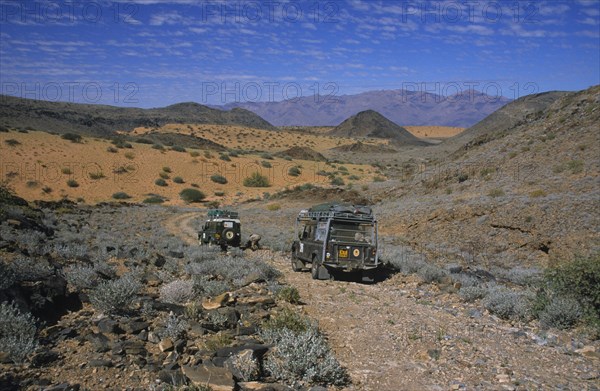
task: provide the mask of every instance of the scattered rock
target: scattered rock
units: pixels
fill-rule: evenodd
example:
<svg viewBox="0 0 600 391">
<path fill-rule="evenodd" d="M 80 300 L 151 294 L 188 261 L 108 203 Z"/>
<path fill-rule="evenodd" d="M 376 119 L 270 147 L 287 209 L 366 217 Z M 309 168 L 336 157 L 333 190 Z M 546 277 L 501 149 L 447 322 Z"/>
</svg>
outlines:
<svg viewBox="0 0 600 391">
<path fill-rule="evenodd" d="M 192 384 L 200 386 L 200 385 L 209 386 L 215 391 L 234 391 L 235 383 L 232 373 L 229 369 L 218 367 L 210 367 L 203 365 L 195 367 L 185 366 L 182 369 L 185 376 L 190 380 Z"/>
<path fill-rule="evenodd" d="M 174 345 L 172 340 L 169 338 L 167 338 L 161 341 L 160 341 L 159 345 L 158 345 L 161 352 L 168 352 L 173 350 L 174 349 Z"/>
<path fill-rule="evenodd" d="M 207 310 L 211 310 L 220 308 L 224 306 L 228 301 L 230 297 L 230 292 L 226 292 L 222 294 L 215 297 L 211 299 L 206 300 L 202 302 L 202 307 Z"/>
<path fill-rule="evenodd" d="M 111 367 L 113 366 L 113 362 L 111 360 L 103 359 L 93 359 L 89 361 L 88 364 L 91 367 Z"/>
</svg>

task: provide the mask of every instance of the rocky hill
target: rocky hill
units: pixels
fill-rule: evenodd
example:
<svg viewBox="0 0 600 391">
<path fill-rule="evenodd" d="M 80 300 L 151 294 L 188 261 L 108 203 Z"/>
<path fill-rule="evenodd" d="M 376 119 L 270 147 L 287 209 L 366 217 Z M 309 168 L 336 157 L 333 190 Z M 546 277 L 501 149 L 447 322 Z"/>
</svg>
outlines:
<svg viewBox="0 0 600 391">
<path fill-rule="evenodd" d="M 252 111 L 276 126 L 291 126 L 295 125 L 312 126 L 335 126 L 347 118 L 365 110 L 375 110 L 396 123 L 404 125 L 422 126 L 437 125 L 463 127 L 470 127 L 512 100 L 504 97 L 494 97 L 475 91 L 468 91 L 446 97 L 432 93 L 399 89 L 391 90 L 370 91 L 358 94 L 328 97 L 324 96 L 308 96 L 276 102 L 239 102 L 223 105 L 225 109 L 240 107 Z"/>
<path fill-rule="evenodd" d="M 600 175 L 600 134 L 597 127 L 600 122 L 600 85 L 575 93 L 555 93 L 534 95 L 508 105 L 468 131 L 479 135 L 448 158 L 429 165 L 407 163 L 397 172 L 403 177 L 397 187 L 381 196 L 383 209 L 397 215 L 393 226 L 386 228 L 398 234 L 402 233 L 411 242 L 428 249 L 432 256 L 445 262 L 486 265 L 499 268 L 530 265 L 541 267 L 596 253 L 600 247 L 597 212 L 598 179 Z"/>
<path fill-rule="evenodd" d="M 60 133 L 72 132 L 100 136 L 110 136 L 116 131 L 130 131 L 137 127 L 158 127 L 171 123 L 238 125 L 262 129 L 273 129 L 273 126 L 252 112 L 239 108 L 235 108 L 229 111 L 224 111 L 215 109 L 195 103 L 181 103 L 162 108 L 147 109 L 115 107 L 113 106 L 44 101 L 34 100 L 2 95 L 0 99 L 0 125 L 15 128 L 30 128 Z"/>
<path fill-rule="evenodd" d="M 424 143 L 410 133 L 404 128 L 394 123 L 375 111 L 371 110 L 365 110 L 347 119 L 333 129 L 329 134 L 334 136 L 343 137 L 362 138 L 366 137 L 379 138 L 384 138 L 392 140 L 399 145 L 424 145 Z"/>
</svg>

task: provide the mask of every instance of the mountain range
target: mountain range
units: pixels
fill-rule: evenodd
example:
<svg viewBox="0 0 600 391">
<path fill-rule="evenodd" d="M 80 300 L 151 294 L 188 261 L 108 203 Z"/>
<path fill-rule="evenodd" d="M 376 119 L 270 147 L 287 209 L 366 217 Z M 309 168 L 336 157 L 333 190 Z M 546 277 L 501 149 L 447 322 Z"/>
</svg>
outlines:
<svg viewBox="0 0 600 391">
<path fill-rule="evenodd" d="M 274 130 L 273 126 L 252 112 L 239 108 L 233 108 L 227 111 L 220 110 L 191 102 L 180 103 L 161 108 L 146 109 L 117 107 L 113 106 L 62 102 L 56 102 L 27 99 L 4 95 L 0 95 L 0 124 L 6 127 L 42 129 L 47 131 L 60 133 L 71 132 L 100 136 L 108 136 L 113 135 L 115 131 L 130 131 L 137 127 L 160 127 L 166 124 L 176 123 L 183 124 L 189 123 L 202 124 L 237 125 L 261 129 Z"/>
<path fill-rule="evenodd" d="M 470 127 L 512 100 L 502 96 L 496 97 L 472 90 L 445 97 L 434 93 L 398 89 L 396 90 L 385 90 L 371 91 L 353 95 L 329 96 L 309 96 L 274 102 L 235 102 L 213 107 L 222 109 L 243 108 L 255 113 L 275 126 L 336 126 L 348 118 L 362 111 L 375 110 L 393 122 L 405 126 L 426 126 L 433 125 L 463 127 Z"/>
</svg>

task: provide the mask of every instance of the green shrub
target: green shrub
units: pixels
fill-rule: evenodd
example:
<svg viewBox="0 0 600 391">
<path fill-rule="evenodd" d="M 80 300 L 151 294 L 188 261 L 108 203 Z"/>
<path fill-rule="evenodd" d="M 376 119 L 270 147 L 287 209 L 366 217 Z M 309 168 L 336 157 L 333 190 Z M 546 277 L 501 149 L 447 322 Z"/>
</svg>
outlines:
<svg viewBox="0 0 600 391">
<path fill-rule="evenodd" d="M 64 133 L 66 134 L 62 134 L 61 137 L 63 139 L 68 140 L 74 143 L 80 143 L 82 140 L 82 136 L 78 134 L 70 133 Z"/>
<path fill-rule="evenodd" d="M 373 182 L 384 182 L 385 180 L 386 179 L 380 176 L 376 176 L 373 178 Z"/>
<path fill-rule="evenodd" d="M 105 178 L 105 175 L 101 172 L 95 172 L 93 173 L 89 173 L 89 177 L 93 180 L 96 180 L 100 179 Z"/>
<path fill-rule="evenodd" d="M 128 193 L 122 192 L 117 192 L 113 194 L 112 197 L 114 199 L 120 200 L 129 199 L 132 197 L 127 194 Z"/>
<path fill-rule="evenodd" d="M 282 288 L 277 292 L 277 297 L 282 300 L 292 304 L 299 304 L 300 302 L 300 295 L 296 287 L 286 286 Z"/>
<path fill-rule="evenodd" d="M 110 147 L 107 147 L 107 152 L 113 153 L 117 153 L 118 151 L 118 149 L 112 146 L 108 146 Z"/>
<path fill-rule="evenodd" d="M 600 253 L 586 258 L 580 257 L 569 263 L 550 268 L 546 271 L 545 275 L 551 289 L 560 296 L 568 297 L 572 297 L 579 302 L 590 315 L 600 317 Z"/>
<path fill-rule="evenodd" d="M 200 202 L 206 198 L 205 194 L 199 190 L 197 189 L 192 188 L 188 188 L 183 190 L 179 193 L 181 199 L 188 203 Z"/>
<path fill-rule="evenodd" d="M 182 184 L 185 183 L 182 177 L 178 176 L 176 177 L 174 177 L 173 180 L 174 183 Z"/>
<path fill-rule="evenodd" d="M 67 182 L 67 185 L 72 188 L 76 188 L 80 186 L 79 185 L 77 181 L 73 179 L 69 179 Z"/>
<path fill-rule="evenodd" d="M 262 175 L 258 172 L 254 172 L 251 176 L 244 179 L 243 184 L 244 186 L 249 187 L 267 187 L 271 186 L 267 177 L 263 175 Z"/>
<path fill-rule="evenodd" d="M 66 175 L 70 175 L 74 173 L 73 172 L 70 168 L 66 167 L 65 167 L 61 169 L 62 174 Z"/>
<path fill-rule="evenodd" d="M 35 318 L 30 314 L 22 314 L 14 303 L 9 304 L 3 301 L 0 305 L 0 351 L 6 353 L 9 359 L 18 364 L 25 362 L 28 356 L 35 351 L 38 345 L 36 338 L 35 339 L 36 331 Z"/>
<path fill-rule="evenodd" d="M 191 157 L 197 157 L 201 154 L 197 151 L 190 151 L 189 153 Z"/>
<path fill-rule="evenodd" d="M 178 152 L 186 152 L 186 149 L 185 148 L 181 146 L 176 145 L 171 147 L 171 150 Z"/>
<path fill-rule="evenodd" d="M 343 179 L 339 177 L 335 177 L 330 181 L 331 185 L 338 186 L 343 186 L 345 183 Z"/>
<path fill-rule="evenodd" d="M 164 187 L 168 185 L 167 184 L 165 180 L 161 178 L 157 178 L 159 179 L 156 179 L 154 183 L 158 186 Z"/>
<path fill-rule="evenodd" d="M 226 178 L 223 176 L 219 174 L 212 174 L 210 178 L 213 182 L 221 184 L 225 184 L 228 182 Z"/>
<path fill-rule="evenodd" d="M 220 154 L 219 159 L 223 160 L 224 161 L 231 161 L 230 157 L 225 153 L 221 153 L 223 154 Z"/>
<path fill-rule="evenodd" d="M 154 149 L 161 150 L 159 151 L 164 151 L 164 146 L 161 144 L 155 143 L 157 144 L 153 144 L 152 147 Z"/>
<path fill-rule="evenodd" d="M 265 168 L 272 168 L 272 164 L 269 162 L 264 160 L 262 161 L 261 162 L 261 166 Z"/>
<path fill-rule="evenodd" d="M 296 177 L 300 175 L 301 175 L 301 169 L 296 166 L 292 167 L 290 167 L 288 171 L 288 175 Z"/>
<path fill-rule="evenodd" d="M 271 154 L 264 152 L 266 153 L 262 153 L 261 152 L 260 157 L 267 160 L 273 160 L 273 156 Z"/>
<path fill-rule="evenodd" d="M 177 304 L 184 304 L 190 301 L 194 296 L 194 282 L 191 280 L 175 280 L 170 282 L 163 285 L 160 289 L 160 300 L 163 302 Z"/>
<path fill-rule="evenodd" d="M 152 204 L 161 204 L 165 202 L 165 200 L 163 197 L 157 196 L 151 196 L 143 200 L 143 203 Z"/>
<path fill-rule="evenodd" d="M 283 329 L 287 329 L 296 333 L 304 332 L 312 326 L 309 319 L 289 309 L 285 308 L 282 311 L 272 316 L 266 321 L 262 323 L 261 328 L 264 331 L 278 331 Z"/>
<path fill-rule="evenodd" d="M 160 178 L 165 179 L 169 179 L 170 177 L 168 173 L 164 172 L 160 172 L 159 175 Z"/>
<path fill-rule="evenodd" d="M 214 195 L 220 197 L 225 196 L 225 192 L 221 191 L 216 191 L 215 190 Z"/>
<path fill-rule="evenodd" d="M 165 165 L 162 169 L 163 172 L 167 173 L 171 173 L 172 171 L 170 167 L 166 166 Z"/>
</svg>

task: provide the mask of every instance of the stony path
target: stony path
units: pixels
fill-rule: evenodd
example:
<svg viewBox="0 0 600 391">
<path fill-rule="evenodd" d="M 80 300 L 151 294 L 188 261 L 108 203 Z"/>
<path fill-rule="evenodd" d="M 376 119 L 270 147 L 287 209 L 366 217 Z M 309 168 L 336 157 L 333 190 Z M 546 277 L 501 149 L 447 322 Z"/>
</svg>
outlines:
<svg viewBox="0 0 600 391">
<path fill-rule="evenodd" d="M 574 353 L 568 334 L 550 334 L 547 339 L 539 338 L 537 330 L 515 327 L 488 314 L 477 305 L 470 305 L 460 302 L 456 294 L 443 292 L 435 285 L 421 285 L 417 277 L 396 275 L 385 281 L 371 285 L 345 281 L 313 281 L 308 273 L 296 273 L 291 270 L 288 257 L 265 250 L 254 255 L 269 259 L 282 272 L 287 283 L 297 288 L 304 302 L 302 308 L 308 315 L 317 320 L 328 337 L 338 359 L 349 370 L 353 383 L 347 390 L 397 391 L 402 390 L 600 390 L 600 363 L 598 359 Z M 194 213 L 185 213 L 169 219 L 166 223 L 168 229 L 189 243 L 196 243 L 192 220 L 198 216 Z"/>
</svg>

